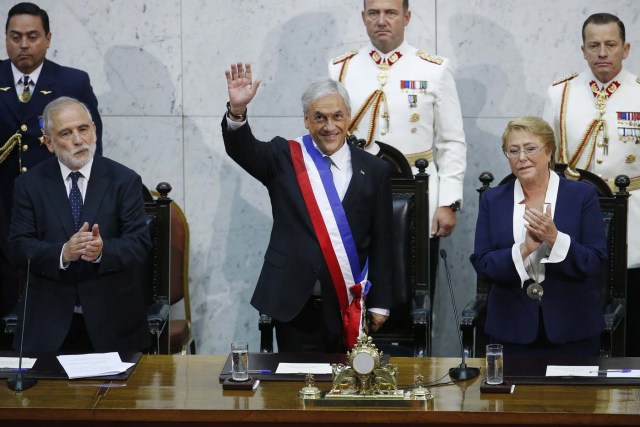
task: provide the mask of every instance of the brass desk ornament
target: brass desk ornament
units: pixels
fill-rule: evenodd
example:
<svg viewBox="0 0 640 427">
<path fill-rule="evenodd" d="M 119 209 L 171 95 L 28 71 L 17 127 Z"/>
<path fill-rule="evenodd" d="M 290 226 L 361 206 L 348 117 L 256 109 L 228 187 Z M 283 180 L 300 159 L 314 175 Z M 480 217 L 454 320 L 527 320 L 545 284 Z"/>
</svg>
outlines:
<svg viewBox="0 0 640 427">
<path fill-rule="evenodd" d="M 314 406 L 367 406 L 390 407 L 417 407 L 424 408 L 427 401 L 433 399 L 433 395 L 424 386 L 424 379 L 423 375 L 418 375 L 413 388 L 407 391 L 398 389 L 397 380 L 398 367 L 394 364 L 382 365 L 382 354 L 372 342 L 372 338 L 363 333 L 357 340 L 356 344 L 347 354 L 347 364 L 332 364 L 332 388 L 321 397 L 310 388 L 313 384 L 313 376 L 307 375 L 306 386 L 301 389 L 299 393 L 300 398 L 304 399 L 305 405 Z"/>
</svg>

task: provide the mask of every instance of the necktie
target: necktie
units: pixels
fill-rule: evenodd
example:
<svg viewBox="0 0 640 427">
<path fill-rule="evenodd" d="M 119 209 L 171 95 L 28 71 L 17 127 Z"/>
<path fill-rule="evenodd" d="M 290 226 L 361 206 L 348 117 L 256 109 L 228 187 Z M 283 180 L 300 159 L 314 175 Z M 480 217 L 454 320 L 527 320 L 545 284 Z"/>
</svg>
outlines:
<svg viewBox="0 0 640 427">
<path fill-rule="evenodd" d="M 24 89 L 20 96 L 20 100 L 22 103 L 26 103 L 30 101 L 32 95 L 30 91 L 30 80 L 29 76 L 26 75 L 25 74 L 21 80 L 23 84 Z"/>
<path fill-rule="evenodd" d="M 333 163 L 333 162 L 329 156 L 324 156 L 323 158 L 328 167 L 330 172 L 333 172 L 331 171 L 331 167 Z"/>
<path fill-rule="evenodd" d="M 78 186 L 78 179 L 83 175 L 79 172 L 71 172 L 69 175 L 72 181 L 72 185 L 71 190 L 69 194 L 69 201 L 74 222 L 74 227 L 76 232 L 80 229 L 81 225 L 81 217 L 83 209 L 83 202 L 82 195 Z"/>
</svg>

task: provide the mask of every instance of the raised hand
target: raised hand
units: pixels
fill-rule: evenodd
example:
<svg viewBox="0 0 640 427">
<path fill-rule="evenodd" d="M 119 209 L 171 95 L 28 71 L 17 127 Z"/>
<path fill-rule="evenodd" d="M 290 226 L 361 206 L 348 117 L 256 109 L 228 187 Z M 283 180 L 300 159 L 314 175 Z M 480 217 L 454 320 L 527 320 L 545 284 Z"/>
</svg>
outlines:
<svg viewBox="0 0 640 427">
<path fill-rule="evenodd" d="M 242 115 L 246 111 L 246 107 L 254 97 L 261 82 L 260 80 L 252 81 L 252 73 L 250 64 L 244 64 L 240 62 L 236 64 L 231 64 L 230 70 L 225 70 L 225 75 L 227 80 L 229 99 L 232 112 L 237 115 Z"/>
</svg>

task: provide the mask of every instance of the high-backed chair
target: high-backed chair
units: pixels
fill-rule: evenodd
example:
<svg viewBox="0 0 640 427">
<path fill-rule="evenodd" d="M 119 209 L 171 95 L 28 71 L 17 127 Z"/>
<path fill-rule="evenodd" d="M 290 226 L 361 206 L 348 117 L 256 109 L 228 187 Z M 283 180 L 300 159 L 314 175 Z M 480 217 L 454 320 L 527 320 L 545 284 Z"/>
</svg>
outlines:
<svg viewBox="0 0 640 427">
<path fill-rule="evenodd" d="M 575 169 L 579 174 L 579 178 L 573 178 L 593 185 L 597 189 L 601 208 L 603 212 L 607 243 L 608 257 L 607 267 L 602 275 L 600 288 L 604 303 L 604 318 L 605 328 L 601 335 L 600 356 L 625 356 L 625 317 L 627 278 L 626 274 L 627 252 L 627 237 L 628 193 L 626 189 L 630 182 L 628 176 L 620 175 L 609 185 L 595 174 L 581 169 Z M 478 278 L 475 299 L 468 304 L 462 312 L 460 328 L 462 333 L 464 351 L 467 357 L 484 357 L 487 339 L 484 333 L 484 321 L 486 317 L 487 299 L 492 284 Z M 494 178 L 490 172 L 483 172 L 479 178 L 483 185 L 478 190 L 481 196 L 489 187 Z M 556 164 L 555 171 L 564 177 L 567 166 L 563 164 Z M 514 175 L 510 174 L 501 181 L 499 185 L 515 180 Z M 613 192 L 614 183 L 619 191 Z"/>
<path fill-rule="evenodd" d="M 393 246 L 389 251 L 390 260 L 394 262 L 396 276 L 394 290 L 394 303 L 388 320 L 378 332 L 371 334 L 377 347 L 389 354 L 396 356 L 412 356 L 423 357 L 431 354 L 432 305 L 434 288 L 429 279 L 429 206 L 428 175 L 425 171 L 428 164 L 425 159 L 419 159 L 415 162 L 419 172 L 414 176 L 411 168 L 404 155 L 392 146 L 377 141 L 381 151 L 376 155 L 387 161 L 390 167 L 393 210 Z"/>
<path fill-rule="evenodd" d="M 428 162 L 423 158 L 415 162 L 419 171 L 417 175 L 413 176 L 411 167 L 400 151 L 384 143 L 377 142 L 381 149 L 377 155 L 389 163 L 393 201 L 393 220 L 394 242 L 393 247 L 389 249 L 389 263 L 394 263 L 396 267 L 394 302 L 390 317 L 379 332 L 371 334 L 377 347 L 390 355 L 417 356 L 425 356 L 431 353 L 431 336 L 433 289 L 429 282 L 429 263 L 428 176 L 425 172 Z M 260 352 L 273 352 L 273 323 L 269 316 L 260 314 L 259 325 L 261 333 Z"/>
<path fill-rule="evenodd" d="M 171 206 L 171 271 L 170 294 L 170 304 L 173 305 L 182 301 L 184 306 L 184 319 L 171 317 L 169 324 L 169 333 L 170 353 L 176 353 L 187 354 L 188 349 L 192 355 L 196 353 L 196 344 L 192 336 L 188 270 L 189 264 L 189 227 L 184 213 L 178 204 L 173 202 Z"/>
<path fill-rule="evenodd" d="M 144 277 L 141 281 L 144 285 L 143 291 L 148 310 L 148 317 L 149 331 L 152 338 L 151 353 L 156 354 L 169 354 L 169 330 L 168 326 L 170 309 L 171 251 L 172 245 L 171 241 L 172 219 L 172 200 L 167 196 L 172 189 L 169 183 L 162 182 L 157 185 L 156 190 L 159 195 L 156 197 L 144 186 L 143 194 L 152 247 L 146 268 L 142 273 Z"/>
</svg>

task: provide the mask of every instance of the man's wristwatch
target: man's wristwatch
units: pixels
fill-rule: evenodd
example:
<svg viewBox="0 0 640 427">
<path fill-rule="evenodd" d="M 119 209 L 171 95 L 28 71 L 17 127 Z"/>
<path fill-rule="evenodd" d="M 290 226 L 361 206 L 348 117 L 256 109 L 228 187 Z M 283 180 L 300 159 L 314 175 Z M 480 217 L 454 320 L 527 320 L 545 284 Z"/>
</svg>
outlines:
<svg viewBox="0 0 640 427">
<path fill-rule="evenodd" d="M 234 114 L 231 110 L 231 106 L 229 100 L 226 104 L 227 112 L 230 118 L 236 121 L 245 121 L 247 117 L 247 110 L 245 109 L 244 113 L 241 115 Z"/>
<path fill-rule="evenodd" d="M 461 202 L 457 201 L 448 206 L 453 212 L 457 212 L 460 211 L 461 207 L 460 208 L 460 203 Z"/>
</svg>

